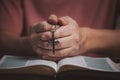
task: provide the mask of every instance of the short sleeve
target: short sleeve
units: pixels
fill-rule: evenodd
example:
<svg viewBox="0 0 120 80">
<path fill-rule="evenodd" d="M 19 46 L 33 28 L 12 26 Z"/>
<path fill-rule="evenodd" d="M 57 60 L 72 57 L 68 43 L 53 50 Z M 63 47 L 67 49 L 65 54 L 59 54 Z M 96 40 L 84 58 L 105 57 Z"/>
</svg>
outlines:
<svg viewBox="0 0 120 80">
<path fill-rule="evenodd" d="M 22 14 L 21 0 L 0 0 L 0 31 L 6 31 L 18 34 L 19 35 L 23 34 L 22 33 L 22 29 L 23 21 L 22 22 L 23 18 L 22 16 L 23 12 Z"/>
</svg>

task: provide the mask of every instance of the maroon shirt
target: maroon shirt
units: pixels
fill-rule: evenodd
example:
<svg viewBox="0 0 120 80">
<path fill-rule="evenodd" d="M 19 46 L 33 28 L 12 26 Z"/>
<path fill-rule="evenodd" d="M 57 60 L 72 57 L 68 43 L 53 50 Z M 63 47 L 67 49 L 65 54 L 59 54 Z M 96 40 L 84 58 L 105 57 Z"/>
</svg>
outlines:
<svg viewBox="0 0 120 80">
<path fill-rule="evenodd" d="M 8 31 L 19 34 L 20 35 L 24 34 L 27 35 L 29 34 L 29 29 L 34 23 L 39 22 L 45 20 L 49 17 L 50 14 L 55 14 L 60 17 L 63 16 L 69 16 L 76 20 L 80 26 L 85 27 L 83 26 L 94 28 L 100 29 L 104 28 L 108 29 L 112 29 L 114 28 L 115 14 L 116 14 L 117 0 L 0 0 L 0 30 Z"/>
</svg>

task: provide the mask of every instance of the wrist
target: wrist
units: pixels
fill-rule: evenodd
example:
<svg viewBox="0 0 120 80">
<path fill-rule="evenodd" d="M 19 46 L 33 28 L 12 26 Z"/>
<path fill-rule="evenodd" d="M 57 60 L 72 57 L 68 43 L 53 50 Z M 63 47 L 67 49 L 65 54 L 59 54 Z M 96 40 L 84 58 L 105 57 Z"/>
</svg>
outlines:
<svg viewBox="0 0 120 80">
<path fill-rule="evenodd" d="M 93 53 L 101 56 L 105 56 L 113 54 L 114 51 L 115 53 L 115 49 L 117 52 L 116 48 L 117 49 L 116 47 L 118 47 L 116 41 L 117 43 L 117 38 L 116 40 L 117 36 L 115 39 L 116 33 L 111 30 L 104 30 L 106 29 L 102 30 L 100 30 L 88 28 L 83 31 L 85 36 L 86 36 L 85 41 L 83 47 L 84 45 L 84 53 Z"/>
<path fill-rule="evenodd" d="M 81 37 L 80 46 L 80 53 L 92 53 L 96 52 L 97 49 L 95 48 L 98 48 L 98 44 L 100 47 L 99 41 L 100 43 L 99 38 L 101 35 L 97 32 L 98 31 L 90 28 L 84 27 L 86 28 L 81 28 L 80 31 L 81 36 L 80 39 Z"/>
<path fill-rule="evenodd" d="M 80 36 L 79 47 L 80 52 L 79 50 L 80 54 L 83 53 L 87 53 L 89 49 L 87 45 L 88 41 L 89 41 L 88 38 L 89 30 L 90 32 L 89 28 L 85 28 L 87 27 L 83 28 L 80 28 L 79 34 L 80 34 L 79 38 Z"/>
<path fill-rule="evenodd" d="M 83 48 L 84 46 L 84 53 L 96 53 L 96 52 L 98 48 L 98 45 L 100 48 L 101 44 L 100 42 L 101 40 L 100 41 L 101 35 L 97 30 L 89 28 L 85 28 L 83 31 L 83 36 L 85 36 L 81 38 L 85 38 L 84 39 L 83 43 L 84 42 Z"/>
<path fill-rule="evenodd" d="M 22 55 L 29 55 L 27 56 L 32 55 L 36 55 L 36 54 L 32 48 L 32 46 L 30 42 L 30 37 L 29 36 L 27 37 L 22 37 L 18 39 L 18 41 L 21 47 L 22 51 L 24 54 Z"/>
</svg>

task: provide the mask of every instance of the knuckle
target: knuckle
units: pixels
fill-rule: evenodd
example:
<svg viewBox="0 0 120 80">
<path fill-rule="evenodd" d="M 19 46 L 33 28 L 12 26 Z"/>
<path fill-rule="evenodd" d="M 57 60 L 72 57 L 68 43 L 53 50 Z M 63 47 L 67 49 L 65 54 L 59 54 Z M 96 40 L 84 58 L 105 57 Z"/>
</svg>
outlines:
<svg viewBox="0 0 120 80">
<path fill-rule="evenodd" d="M 55 37 L 58 38 L 62 37 L 64 35 L 62 34 L 66 34 L 62 32 L 64 31 L 61 29 L 62 30 L 57 30 L 55 33 Z"/>
<path fill-rule="evenodd" d="M 39 23 L 34 24 L 31 28 L 31 31 L 34 32 L 39 33 L 37 32 L 41 32 L 41 24 Z"/>
<path fill-rule="evenodd" d="M 51 50 L 52 48 L 51 44 L 50 44 L 46 41 L 41 41 L 39 45 L 38 43 L 38 47 L 40 47 L 44 50 Z"/>
<path fill-rule="evenodd" d="M 43 22 L 36 23 L 33 25 L 32 26 L 30 30 L 32 32 L 36 32 L 37 33 L 42 32 L 48 30 L 48 23 L 45 21 L 41 21 Z"/>
<path fill-rule="evenodd" d="M 61 49 L 62 48 L 62 44 L 56 43 L 55 47 L 57 48 L 55 49 Z"/>
<path fill-rule="evenodd" d="M 44 47 L 48 49 L 51 47 L 50 44 L 46 43 L 48 42 L 43 42 L 41 47 Z"/>
<path fill-rule="evenodd" d="M 46 35 L 42 35 L 40 36 L 41 40 L 46 40 L 47 36 L 46 38 Z"/>
<path fill-rule="evenodd" d="M 40 27 L 41 31 L 46 31 L 46 22 L 44 21 L 40 23 Z"/>
<path fill-rule="evenodd" d="M 36 48 L 35 51 L 37 54 L 42 54 L 42 52 L 41 48 Z"/>
<path fill-rule="evenodd" d="M 43 40 L 49 40 L 50 38 L 50 34 L 46 32 L 47 33 L 41 33 L 40 35 L 40 39 Z"/>
<path fill-rule="evenodd" d="M 51 29 L 51 25 L 49 24 L 45 21 L 41 23 L 42 27 L 41 25 L 42 31 L 47 31 Z"/>
</svg>

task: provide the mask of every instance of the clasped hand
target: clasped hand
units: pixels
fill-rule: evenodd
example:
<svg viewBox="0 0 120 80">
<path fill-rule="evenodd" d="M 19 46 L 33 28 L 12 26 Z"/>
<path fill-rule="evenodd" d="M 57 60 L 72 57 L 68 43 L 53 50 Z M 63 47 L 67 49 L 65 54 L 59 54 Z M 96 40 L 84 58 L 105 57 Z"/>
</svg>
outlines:
<svg viewBox="0 0 120 80">
<path fill-rule="evenodd" d="M 44 59 L 50 60 L 57 61 L 63 58 L 67 57 L 74 56 L 78 55 L 84 51 L 82 46 L 84 43 L 84 39 L 82 35 L 82 28 L 80 28 L 76 21 L 70 17 L 68 16 L 66 16 L 59 18 L 55 15 L 50 15 L 50 16 L 47 21 L 40 22 L 33 25 L 31 29 L 30 41 L 34 51 L 40 56 Z M 59 44 L 55 44 L 55 54 L 52 53 L 52 47 L 50 43 L 47 42 L 52 38 L 51 29 L 51 24 L 59 25 L 62 26 L 57 29 L 56 30 L 54 34 L 55 36 L 55 40 L 59 41 Z"/>
</svg>

